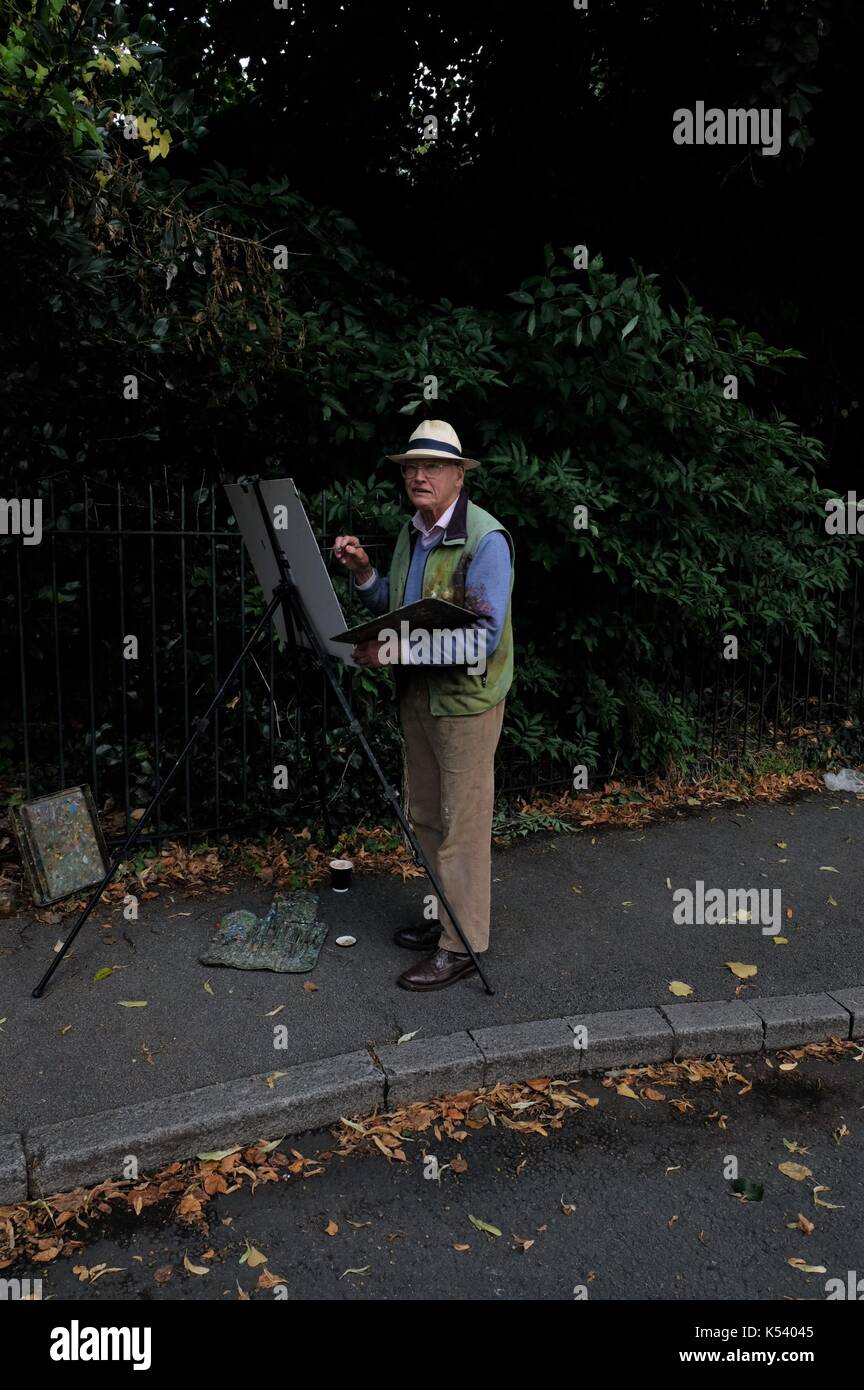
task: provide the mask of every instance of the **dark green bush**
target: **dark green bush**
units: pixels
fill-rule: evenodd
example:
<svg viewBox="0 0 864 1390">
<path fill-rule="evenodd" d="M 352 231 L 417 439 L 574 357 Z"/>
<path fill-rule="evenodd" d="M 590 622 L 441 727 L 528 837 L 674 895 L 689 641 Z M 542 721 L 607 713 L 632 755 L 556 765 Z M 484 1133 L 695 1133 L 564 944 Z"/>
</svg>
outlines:
<svg viewBox="0 0 864 1390">
<path fill-rule="evenodd" d="M 709 754 L 706 710 L 717 693 L 717 665 L 724 637 L 740 639 L 740 664 L 766 661 L 780 680 L 779 637 L 787 652 L 820 651 L 837 593 L 849 584 L 852 548 L 827 541 L 813 467 L 821 447 L 768 405 L 772 375 L 793 355 L 726 319 L 714 321 L 683 292 L 676 307 L 638 266 L 624 278 L 605 270 L 601 256 L 574 270 L 570 248 L 546 248 L 544 273 L 531 276 L 496 310 L 418 301 L 394 274 L 368 256 L 351 222 L 275 180 L 253 181 L 218 164 L 200 168 L 196 145 L 204 128 L 189 94 L 169 88 L 152 35 L 130 34 L 118 6 L 92 5 L 77 19 L 54 0 L 19 14 L 0 56 L 0 120 L 4 142 L 0 256 L 14 271 L 0 356 L 4 490 L 38 488 L 53 477 L 63 497 L 49 531 L 81 526 L 80 480 L 103 505 L 115 480 L 154 483 L 157 513 L 168 529 L 178 526 L 177 483 L 187 483 L 187 517 L 226 519 L 218 481 L 252 473 L 293 476 L 311 499 L 328 490 L 327 540 L 346 524 L 377 539 L 382 563 L 405 515 L 399 475 L 381 456 L 403 442 L 422 413 L 449 419 L 484 468 L 467 476 L 470 494 L 504 521 L 515 537 L 517 676 L 500 751 L 515 780 L 541 762 L 643 772 L 685 766 Z M 320 695 L 306 689 L 303 721 L 286 693 L 287 736 L 271 731 L 272 703 L 257 674 L 250 673 L 245 703 L 256 782 L 274 745 L 297 764 L 297 787 L 308 791 L 307 763 Z M 155 644 L 161 721 L 174 747 L 184 674 L 177 642 L 179 568 L 160 565 Z M 116 624 L 106 616 L 95 632 L 101 760 L 119 798 Z M 208 559 L 189 557 L 195 636 L 188 659 L 189 688 L 199 709 L 214 681 Z M 369 783 L 356 750 L 337 727 L 327 735 L 325 781 L 335 809 L 355 817 L 368 801 Z M 352 678 L 353 696 L 392 771 L 399 746 L 387 675 L 363 673 Z M 240 636 L 236 542 L 218 542 L 219 670 Z M 65 640 L 84 652 L 83 542 L 69 537 L 62 594 Z M 136 797 L 152 779 L 152 690 L 141 672 L 131 693 L 140 716 L 130 738 Z M 52 623 L 53 580 L 48 547 L 30 557 L 23 613 L 31 633 Z M 220 714 L 225 746 L 218 787 L 226 808 L 235 806 L 243 759 L 236 705 Z M 50 641 L 32 643 L 31 719 L 47 729 L 55 693 Z M 150 632 L 149 591 L 143 569 L 127 596 Z M 87 705 L 86 664 L 82 659 L 66 702 Z M 145 138 L 126 140 L 114 116 L 138 116 Z M 114 562 L 107 548 L 92 578 L 110 589 Z M 90 755 L 83 712 L 75 752 L 85 773 Z M 9 681 L 3 691 L 5 721 L 18 720 L 17 698 Z M 15 661 L 16 633 L 4 622 L 3 661 Z M 195 773 L 207 781 L 212 742 L 200 751 Z M 7 616 L 16 613 L 11 585 L 1 599 Z M 123 393 L 128 376 L 137 377 L 137 399 Z M 723 390 L 736 377 L 738 400 Z M 430 375 L 438 395 L 423 396 Z"/>
</svg>

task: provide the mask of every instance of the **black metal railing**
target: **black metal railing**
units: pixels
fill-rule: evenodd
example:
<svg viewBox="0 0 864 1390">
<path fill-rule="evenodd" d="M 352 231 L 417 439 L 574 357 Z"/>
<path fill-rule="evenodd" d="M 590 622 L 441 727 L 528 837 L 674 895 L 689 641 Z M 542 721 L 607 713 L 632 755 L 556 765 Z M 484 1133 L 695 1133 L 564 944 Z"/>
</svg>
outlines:
<svg viewBox="0 0 864 1390">
<path fill-rule="evenodd" d="M 43 540 L 37 547 L 4 538 L 1 601 L 14 622 L 1 639 L 0 760 L 8 794 L 36 795 L 88 781 L 112 837 L 119 838 L 166 771 L 263 609 L 263 599 L 221 489 L 124 488 L 85 484 L 78 494 L 44 493 Z M 794 749 L 803 766 L 834 746 L 859 759 L 864 696 L 864 641 L 860 611 L 860 562 L 855 558 L 847 591 L 836 594 L 819 635 L 801 646 L 782 629 L 763 624 L 735 661 L 724 661 L 719 631 L 668 663 L 663 676 L 663 709 L 696 723 L 701 733 L 700 758 L 739 764 L 765 748 Z M 160 808 L 147 840 L 179 835 L 188 842 L 252 827 L 287 824 L 311 807 L 310 740 L 320 741 L 328 799 L 342 796 L 364 776 L 340 720 L 332 728 L 326 681 L 308 672 L 300 684 L 279 658 L 273 630 L 242 666 L 239 678 Z M 498 785 L 503 794 L 561 791 L 572 783 L 572 767 L 540 750 L 528 754 L 504 741 L 499 754 Z M 398 733 L 393 715 L 376 717 L 375 738 L 395 780 L 398 776 Z M 333 544 L 326 492 L 305 502 L 322 549 Z M 594 773 L 603 777 L 628 771 L 607 749 Z M 273 798 L 274 768 L 284 764 L 289 769 L 287 795 Z M 365 546 L 386 556 L 392 541 L 381 535 L 362 535 Z M 339 527 L 354 528 L 350 507 Z"/>
<path fill-rule="evenodd" d="M 8 789 L 30 797 L 86 780 L 117 839 L 163 776 L 263 609 L 263 598 L 221 489 L 108 488 L 85 484 L 77 498 L 61 497 L 51 484 L 43 497 L 43 540 L 30 547 L 10 538 L 3 543 L 3 559 L 14 559 L 14 574 L 5 605 L 15 617 L 0 646 L 7 676 L 0 684 L 0 708 L 7 737 L 0 736 L 0 761 Z M 275 798 L 267 796 L 277 764 L 305 767 L 308 738 L 330 735 L 325 681 L 308 673 L 301 692 L 277 658 L 278 642 L 272 629 L 241 667 L 236 688 L 201 736 L 175 787 L 167 792 L 145 841 L 179 833 L 188 842 L 272 818 Z M 328 498 L 322 492 L 309 508 L 322 547 L 332 542 L 326 531 Z M 306 802 L 304 786 L 294 787 L 294 798 L 279 798 L 277 820 Z M 376 551 L 387 543 L 371 535 L 364 543 Z M 354 523 L 349 504 L 346 525 Z"/>
</svg>

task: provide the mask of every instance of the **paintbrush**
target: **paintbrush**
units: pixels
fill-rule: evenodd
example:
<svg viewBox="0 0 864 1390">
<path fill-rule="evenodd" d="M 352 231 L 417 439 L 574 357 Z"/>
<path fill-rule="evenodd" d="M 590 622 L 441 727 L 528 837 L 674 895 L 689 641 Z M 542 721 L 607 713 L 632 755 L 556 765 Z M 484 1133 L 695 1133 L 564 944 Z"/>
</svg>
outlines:
<svg viewBox="0 0 864 1390">
<path fill-rule="evenodd" d="M 346 546 L 338 548 L 334 546 L 326 549 L 323 553 L 328 554 L 332 553 L 338 556 L 342 554 L 345 550 L 354 549 L 354 546 Z M 380 543 L 372 543 L 364 545 L 363 548 L 367 551 L 374 549 L 380 549 L 386 544 L 382 542 Z"/>
</svg>

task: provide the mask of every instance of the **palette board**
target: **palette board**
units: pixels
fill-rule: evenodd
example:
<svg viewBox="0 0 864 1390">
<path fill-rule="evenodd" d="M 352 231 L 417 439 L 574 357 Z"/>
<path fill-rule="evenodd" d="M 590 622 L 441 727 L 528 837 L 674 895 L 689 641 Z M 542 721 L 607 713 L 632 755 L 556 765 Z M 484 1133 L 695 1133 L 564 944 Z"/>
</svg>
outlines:
<svg viewBox="0 0 864 1390">
<path fill-rule="evenodd" d="M 90 788 L 84 784 L 13 806 L 12 820 L 35 905 L 45 906 L 92 887 L 104 877 L 108 869 L 108 855 Z"/>
</svg>

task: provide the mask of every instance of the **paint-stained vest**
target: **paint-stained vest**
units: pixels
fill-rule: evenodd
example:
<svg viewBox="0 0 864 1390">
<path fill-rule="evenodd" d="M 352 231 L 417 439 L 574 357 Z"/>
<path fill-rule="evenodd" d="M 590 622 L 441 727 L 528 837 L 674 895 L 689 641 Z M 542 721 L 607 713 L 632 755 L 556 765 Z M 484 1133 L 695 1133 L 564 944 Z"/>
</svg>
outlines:
<svg viewBox="0 0 864 1390">
<path fill-rule="evenodd" d="M 468 569 L 481 539 L 492 531 L 500 531 L 508 542 L 511 558 L 510 588 L 506 616 L 500 641 L 494 652 L 486 658 L 484 675 L 469 674 L 464 666 L 424 668 L 423 676 L 428 684 L 431 714 L 439 716 L 456 716 L 480 714 L 498 704 L 509 691 L 513 676 L 513 639 L 511 617 L 511 603 L 514 578 L 514 545 L 508 532 L 495 517 L 469 500 L 462 491 L 442 540 L 428 554 L 423 576 L 422 597 L 437 597 L 465 607 L 465 582 Z M 414 545 L 418 543 L 419 533 L 408 521 L 398 536 L 390 571 L 390 607 L 395 609 L 403 605 L 406 583 Z M 409 668 L 394 668 L 398 689 L 406 678 Z"/>
</svg>

